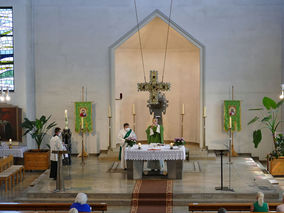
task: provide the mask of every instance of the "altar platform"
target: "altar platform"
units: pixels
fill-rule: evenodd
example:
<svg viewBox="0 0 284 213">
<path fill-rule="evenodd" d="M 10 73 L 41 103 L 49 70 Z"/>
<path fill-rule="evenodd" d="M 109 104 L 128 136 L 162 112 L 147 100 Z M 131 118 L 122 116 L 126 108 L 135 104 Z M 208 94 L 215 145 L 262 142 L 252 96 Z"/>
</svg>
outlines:
<svg viewBox="0 0 284 213">
<path fill-rule="evenodd" d="M 183 180 L 173 180 L 173 197 L 174 209 L 178 209 L 186 211 L 188 202 L 251 202 L 255 200 L 256 192 L 260 191 L 264 192 L 266 201 L 271 202 L 280 202 L 279 196 L 281 189 L 277 184 L 271 184 L 277 182 L 269 175 L 264 172 L 262 167 L 250 157 L 234 157 L 232 167 L 232 182 L 231 186 L 236 192 L 220 191 L 216 191 L 215 187 L 220 185 L 220 159 L 218 156 L 215 160 L 196 160 L 184 161 Z M 121 212 L 127 212 L 126 209 L 130 208 L 133 188 L 136 181 L 127 179 L 127 171 L 120 169 L 115 169 L 109 170 L 113 162 L 100 160 L 95 156 L 89 156 L 86 161 L 86 165 L 81 167 L 79 158 L 73 157 L 71 166 L 64 166 L 65 187 L 65 191 L 55 193 L 56 181 L 49 178 L 49 170 L 44 172 L 28 187 L 24 189 L 9 201 L 28 202 L 72 202 L 78 192 L 83 192 L 87 193 L 89 202 L 105 202 L 109 205 L 109 210 L 114 209 L 113 212 L 120 212 L 118 209 L 125 209 Z M 224 159 L 224 186 L 228 186 L 228 171 L 227 156 Z M 162 177 L 146 177 L 153 179 L 158 179 Z"/>
</svg>

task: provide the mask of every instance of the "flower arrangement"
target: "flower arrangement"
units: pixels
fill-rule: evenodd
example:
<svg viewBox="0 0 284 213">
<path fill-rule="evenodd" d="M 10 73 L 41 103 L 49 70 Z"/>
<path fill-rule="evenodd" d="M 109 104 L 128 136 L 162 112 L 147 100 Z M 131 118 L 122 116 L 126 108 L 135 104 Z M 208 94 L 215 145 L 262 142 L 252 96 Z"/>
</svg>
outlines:
<svg viewBox="0 0 284 213">
<path fill-rule="evenodd" d="M 127 143 L 127 146 L 132 147 L 135 143 L 136 145 L 137 140 L 135 139 L 137 138 L 129 137 L 125 139 L 125 143 Z"/>
<path fill-rule="evenodd" d="M 185 145 L 185 142 L 183 138 L 175 138 L 174 141 L 174 145 L 177 146 Z"/>
</svg>

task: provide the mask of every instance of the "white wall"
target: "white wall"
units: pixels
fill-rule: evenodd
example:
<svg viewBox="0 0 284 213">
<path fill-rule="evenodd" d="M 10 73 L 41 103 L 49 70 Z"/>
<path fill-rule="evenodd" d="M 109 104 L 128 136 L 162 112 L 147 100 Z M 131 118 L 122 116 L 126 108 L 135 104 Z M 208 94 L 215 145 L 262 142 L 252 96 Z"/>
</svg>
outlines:
<svg viewBox="0 0 284 213">
<path fill-rule="evenodd" d="M 172 140 L 176 137 L 181 137 L 181 112 L 182 104 L 185 104 L 184 129 L 184 137 L 187 142 L 192 142 L 199 143 L 199 132 L 200 119 L 199 115 L 200 79 L 199 52 L 197 47 L 195 51 L 179 50 L 168 50 L 165 74 L 164 82 L 171 82 L 171 87 L 170 91 L 165 92 L 166 97 L 169 101 L 169 106 L 166 110 L 166 114 L 163 115 L 164 135 L 164 140 Z M 123 123 L 127 122 L 133 125 L 132 107 L 135 103 L 136 121 L 136 133 L 139 140 L 147 140 L 145 131 L 152 121 L 153 115 L 150 116 L 149 109 L 147 106 L 147 101 L 149 98 L 149 92 L 138 92 L 137 87 L 137 82 L 144 82 L 144 77 L 141 62 L 140 50 L 130 49 L 121 49 L 117 48 L 115 56 L 115 91 L 123 93 L 124 98 L 120 101 L 116 101 L 116 134 L 123 127 Z M 143 53 L 146 64 L 145 68 L 147 81 L 149 81 L 149 70 L 158 70 L 158 80 L 162 81 L 162 75 L 164 54 L 164 50 L 154 49 L 144 49 Z"/>
<path fill-rule="evenodd" d="M 283 0 L 241 0 L 237 1 L 229 0 L 202 0 L 198 1 L 188 0 L 175 0 L 173 6 L 172 19 L 185 30 L 205 46 L 205 101 L 207 108 L 206 143 L 211 148 L 227 140 L 226 134 L 222 130 L 222 100 L 230 98 L 230 88 L 233 83 L 235 87 L 235 98 L 242 100 L 242 132 L 236 134 L 235 147 L 236 151 L 244 153 L 250 152 L 263 158 L 271 147 L 271 143 L 265 142 L 260 145 L 260 149 L 254 150 L 251 141 L 251 129 L 246 126 L 247 122 L 253 115 L 246 109 L 260 105 L 263 95 L 277 98 L 279 94 L 279 85 L 281 80 L 282 46 L 281 28 L 283 24 Z M 37 115 L 46 114 L 51 114 L 60 126 L 64 126 L 64 108 L 68 109 L 70 113 L 70 123 L 74 123 L 74 101 L 80 100 L 80 90 L 82 85 L 86 85 L 88 89 L 88 100 L 94 101 L 95 129 L 93 135 L 88 138 L 88 152 L 97 152 L 101 149 L 106 149 L 108 145 L 108 130 L 107 109 L 110 102 L 110 68 L 109 47 L 124 34 L 136 25 L 133 1 L 129 0 L 120 1 L 80 0 L 33 0 L 34 40 L 34 63 L 36 75 L 36 101 Z M 160 10 L 168 16 L 170 1 L 137 0 L 140 21 L 156 9 Z M 70 125 L 73 131 L 73 144 L 79 143 L 80 139 L 74 132 L 74 126 Z M 76 148 L 72 151 L 77 152 Z"/>
<path fill-rule="evenodd" d="M 13 15 L 14 37 L 14 66 L 15 88 L 15 92 L 11 94 L 11 101 L 8 103 L 21 107 L 23 110 L 23 117 L 27 117 L 34 120 L 35 112 L 35 85 L 33 63 L 32 35 L 32 7 L 31 0 L 23 0 L 19 1 L 15 0 L 0 0 L 0 7 L 13 7 Z M 23 137 L 23 144 L 28 144 L 29 148 L 33 148 L 35 144 L 30 137 Z"/>
</svg>

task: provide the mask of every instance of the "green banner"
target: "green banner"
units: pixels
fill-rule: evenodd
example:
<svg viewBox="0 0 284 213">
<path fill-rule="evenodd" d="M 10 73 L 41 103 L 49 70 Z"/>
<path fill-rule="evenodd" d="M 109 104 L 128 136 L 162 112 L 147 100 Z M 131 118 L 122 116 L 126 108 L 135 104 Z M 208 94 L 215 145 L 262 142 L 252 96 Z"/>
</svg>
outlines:
<svg viewBox="0 0 284 213">
<path fill-rule="evenodd" d="M 75 131 L 78 132 L 82 131 L 85 132 L 91 132 L 93 131 L 92 118 L 92 102 L 75 102 L 75 119 L 76 117 L 75 124 Z"/>
<path fill-rule="evenodd" d="M 228 131 L 231 123 L 231 124 L 232 131 L 240 131 L 241 129 L 241 110 L 240 101 L 238 100 L 225 100 L 224 103 L 224 127 L 225 131 Z M 231 122 L 230 121 L 230 116 L 231 118 Z"/>
</svg>

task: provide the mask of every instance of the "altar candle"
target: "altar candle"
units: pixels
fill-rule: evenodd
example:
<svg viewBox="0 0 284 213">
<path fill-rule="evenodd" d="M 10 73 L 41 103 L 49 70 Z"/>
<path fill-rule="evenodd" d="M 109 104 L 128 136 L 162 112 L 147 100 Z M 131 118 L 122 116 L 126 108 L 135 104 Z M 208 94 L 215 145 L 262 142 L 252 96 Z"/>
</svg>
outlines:
<svg viewBox="0 0 284 213">
<path fill-rule="evenodd" d="M 136 114 L 135 111 L 135 104 L 133 104 L 132 108 L 132 112 L 134 116 Z"/>
<path fill-rule="evenodd" d="M 68 129 L 68 120 L 67 109 L 65 109 L 65 129 Z"/>
<path fill-rule="evenodd" d="M 84 120 L 82 116 L 81 118 L 81 129 L 85 128 L 84 127 Z"/>
<path fill-rule="evenodd" d="M 12 145 L 12 139 L 9 139 L 9 144 Z"/>
<path fill-rule="evenodd" d="M 206 106 L 204 106 L 203 115 L 205 118 L 207 115 L 207 110 Z"/>
<path fill-rule="evenodd" d="M 138 143 L 138 148 L 141 148 L 141 143 Z"/>
<path fill-rule="evenodd" d="M 186 114 L 185 113 L 184 103 L 183 105 L 182 103 L 182 115 Z"/>
<path fill-rule="evenodd" d="M 232 127 L 232 119 L 230 115 L 229 120 L 229 129 L 233 128 Z"/>
<path fill-rule="evenodd" d="M 170 143 L 170 147 L 173 147 L 173 143 Z"/>
<path fill-rule="evenodd" d="M 111 117 L 111 108 L 109 104 L 108 111 L 108 117 Z"/>
</svg>

